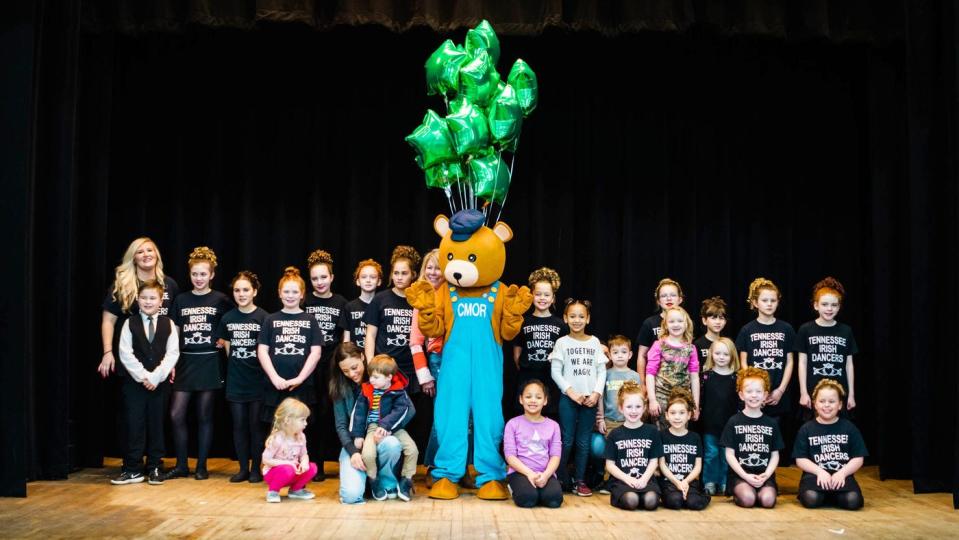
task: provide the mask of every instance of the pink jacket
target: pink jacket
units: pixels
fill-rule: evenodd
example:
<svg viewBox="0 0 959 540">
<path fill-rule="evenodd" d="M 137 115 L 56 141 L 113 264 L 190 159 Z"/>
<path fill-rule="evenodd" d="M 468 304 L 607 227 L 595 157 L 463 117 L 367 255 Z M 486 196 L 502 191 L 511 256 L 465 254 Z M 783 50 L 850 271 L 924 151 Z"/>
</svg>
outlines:
<svg viewBox="0 0 959 540">
<path fill-rule="evenodd" d="M 443 337 L 431 338 L 426 338 L 420 330 L 418 324 L 418 310 L 414 309 L 411 328 L 410 343 L 410 348 L 413 358 L 414 367 L 418 381 L 421 385 L 434 380 L 434 378 L 429 371 L 427 355 L 433 353 L 441 353 L 443 346 Z M 426 350 L 422 347 L 426 344 Z"/>
</svg>

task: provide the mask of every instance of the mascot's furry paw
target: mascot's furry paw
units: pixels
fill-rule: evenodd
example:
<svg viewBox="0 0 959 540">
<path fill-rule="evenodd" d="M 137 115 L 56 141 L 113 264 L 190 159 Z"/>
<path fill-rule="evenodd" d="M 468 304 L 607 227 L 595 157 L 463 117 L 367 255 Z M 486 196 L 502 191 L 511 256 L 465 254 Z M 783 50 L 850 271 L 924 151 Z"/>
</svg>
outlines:
<svg viewBox="0 0 959 540">
<path fill-rule="evenodd" d="M 459 497 L 459 490 L 456 484 L 446 478 L 440 478 L 442 479 L 435 480 L 430 490 L 429 495 L 430 498 L 444 500 L 451 500 Z"/>
<path fill-rule="evenodd" d="M 503 303 L 503 312 L 511 316 L 517 316 L 522 317 L 532 304 L 533 298 L 531 291 L 527 286 L 518 287 L 514 284 L 507 287 L 503 293 L 504 298 Z"/>
<path fill-rule="evenodd" d="M 492 480 L 484 484 L 477 493 L 477 497 L 484 500 L 505 500 L 509 498 L 509 491 L 502 481 Z"/>
<path fill-rule="evenodd" d="M 426 281 L 417 281 L 405 290 L 406 298 L 412 308 L 422 311 L 430 310 L 435 308 L 435 292 L 432 285 Z"/>
</svg>

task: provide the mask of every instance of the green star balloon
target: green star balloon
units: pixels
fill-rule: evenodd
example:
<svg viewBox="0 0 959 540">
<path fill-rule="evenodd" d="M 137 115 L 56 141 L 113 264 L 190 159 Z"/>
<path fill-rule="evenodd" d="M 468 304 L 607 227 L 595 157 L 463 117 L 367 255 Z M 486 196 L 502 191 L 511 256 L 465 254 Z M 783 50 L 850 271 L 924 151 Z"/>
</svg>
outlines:
<svg viewBox="0 0 959 540">
<path fill-rule="evenodd" d="M 427 88 L 428 95 L 445 94 L 449 91 L 458 89 L 459 70 L 471 57 L 462 46 L 455 45 L 452 40 L 446 40 L 429 58 L 425 65 Z"/>
<path fill-rule="evenodd" d="M 510 175 L 508 166 L 502 160 L 499 152 L 493 152 L 487 155 L 471 159 L 469 163 L 470 175 L 475 195 L 485 200 L 502 204 L 505 199 L 510 183 Z"/>
<path fill-rule="evenodd" d="M 464 96 L 457 96 L 447 101 L 447 106 L 448 114 L 454 114 L 460 110 L 463 106 L 470 103 L 468 99 Z"/>
<path fill-rule="evenodd" d="M 457 112 L 447 116 L 446 122 L 452 135 L 453 147 L 458 155 L 464 158 L 468 155 L 476 154 L 490 145 L 488 122 L 484 114 L 472 104 L 468 102 L 461 106 Z"/>
<path fill-rule="evenodd" d="M 427 187 L 445 189 L 453 183 L 465 179 L 465 174 L 462 165 L 458 162 L 444 162 L 424 170 Z"/>
<path fill-rule="evenodd" d="M 459 93 L 469 99 L 472 103 L 481 107 L 486 107 L 495 94 L 500 78 L 494 67 L 489 54 L 485 51 L 480 51 L 478 55 L 460 69 Z"/>
<path fill-rule="evenodd" d="M 528 64 L 521 59 L 517 59 L 513 65 L 507 78 L 508 84 L 512 86 L 516 90 L 518 100 L 523 112 L 524 116 L 528 116 L 536 107 L 538 103 L 538 87 L 537 78 L 535 74 Z"/>
<path fill-rule="evenodd" d="M 507 84 L 496 98 L 490 105 L 488 117 L 491 137 L 493 141 L 501 145 L 516 139 L 521 131 L 523 116 L 521 107 L 513 87 Z"/>
<path fill-rule="evenodd" d="M 489 53 L 494 67 L 500 57 L 500 44 L 497 36 L 492 26 L 487 20 L 483 20 L 479 25 L 467 32 L 465 43 L 465 51 L 472 57 L 478 56 L 479 51 L 485 50 Z"/>
<path fill-rule="evenodd" d="M 432 110 L 428 110 L 420 126 L 404 139 L 419 153 L 417 163 L 422 169 L 427 169 L 439 163 L 458 159 L 452 143 L 452 138 L 445 119 Z"/>
</svg>

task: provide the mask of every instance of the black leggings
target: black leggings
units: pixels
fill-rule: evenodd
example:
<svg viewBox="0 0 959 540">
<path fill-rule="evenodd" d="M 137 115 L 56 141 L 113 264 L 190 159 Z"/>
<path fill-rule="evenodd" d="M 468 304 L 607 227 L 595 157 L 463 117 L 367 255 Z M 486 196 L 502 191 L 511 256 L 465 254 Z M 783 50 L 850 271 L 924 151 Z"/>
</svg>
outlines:
<svg viewBox="0 0 959 540">
<path fill-rule="evenodd" d="M 636 510 L 641 507 L 645 510 L 650 511 L 655 510 L 658 505 L 659 496 L 656 492 L 650 491 L 639 493 L 634 491 L 630 491 L 623 494 L 619 500 L 617 506 L 623 509 L 630 510 Z"/>
<path fill-rule="evenodd" d="M 765 485 L 757 489 L 744 481 L 736 484 L 732 489 L 735 504 L 741 507 L 747 508 L 751 508 L 758 505 L 764 508 L 772 508 L 776 505 L 777 491 L 776 485 Z"/>
<path fill-rule="evenodd" d="M 682 492 L 671 484 L 662 490 L 662 502 L 664 507 L 676 510 L 687 508 L 691 510 L 702 510 L 710 503 L 710 497 L 699 490 L 698 485 L 694 483 L 690 487 L 684 500 Z M 669 481 L 665 479 L 664 484 Z"/>
<path fill-rule="evenodd" d="M 171 398 L 171 417 L 177 461 L 176 468 L 180 470 L 188 470 L 188 434 L 187 413 L 191 397 L 197 395 L 198 448 L 197 470 L 205 470 L 213 435 L 213 414 L 215 390 L 206 390 L 204 391 L 173 391 Z"/>
<path fill-rule="evenodd" d="M 839 508 L 849 510 L 857 510 L 863 507 L 864 501 L 861 491 L 829 492 L 812 489 L 800 490 L 799 499 L 803 506 L 807 508 L 817 508 L 824 505 L 829 500 Z"/>
<path fill-rule="evenodd" d="M 262 402 L 257 400 L 250 402 L 230 402 L 229 405 L 233 422 L 233 440 L 238 462 L 240 467 L 240 472 L 258 471 L 260 467 L 264 440 L 264 425 L 259 418 Z"/>
<path fill-rule="evenodd" d="M 531 484 L 526 476 L 517 472 L 509 474 L 507 479 L 513 498 L 515 504 L 520 507 L 527 508 L 531 508 L 540 505 L 550 508 L 556 508 L 560 507 L 563 501 L 563 496 L 562 489 L 559 482 L 555 477 L 551 477 L 543 488 L 536 488 Z"/>
</svg>

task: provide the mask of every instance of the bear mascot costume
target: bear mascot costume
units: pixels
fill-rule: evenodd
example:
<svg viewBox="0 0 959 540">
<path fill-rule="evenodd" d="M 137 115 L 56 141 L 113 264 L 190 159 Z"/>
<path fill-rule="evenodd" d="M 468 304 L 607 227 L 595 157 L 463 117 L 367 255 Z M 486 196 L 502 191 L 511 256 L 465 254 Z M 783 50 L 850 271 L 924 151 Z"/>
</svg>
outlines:
<svg viewBox="0 0 959 540">
<path fill-rule="evenodd" d="M 512 339 L 520 332 L 524 314 L 533 302 L 529 287 L 505 286 L 499 282 L 505 265 L 505 245 L 512 237 L 512 231 L 505 223 L 497 222 L 492 229 L 485 226 L 485 214 L 473 208 L 455 213 L 450 220 L 440 214 L 434 221 L 434 230 L 440 237 L 439 262 L 447 284 L 434 291 L 428 282 L 417 282 L 407 290 L 407 298 L 411 306 L 419 310 L 418 323 L 424 335 L 431 337 L 444 337 L 441 367 L 437 383 L 434 422 L 439 445 L 432 474 L 435 481 L 428 496 L 438 499 L 455 499 L 459 494 L 457 483 L 466 472 L 470 415 L 473 421 L 474 452 L 473 465 L 477 472 L 478 498 L 492 500 L 506 499 L 510 496 L 505 483 L 506 467 L 499 451 L 503 436 L 504 422 L 502 410 L 503 364 L 502 341 Z"/>
</svg>

